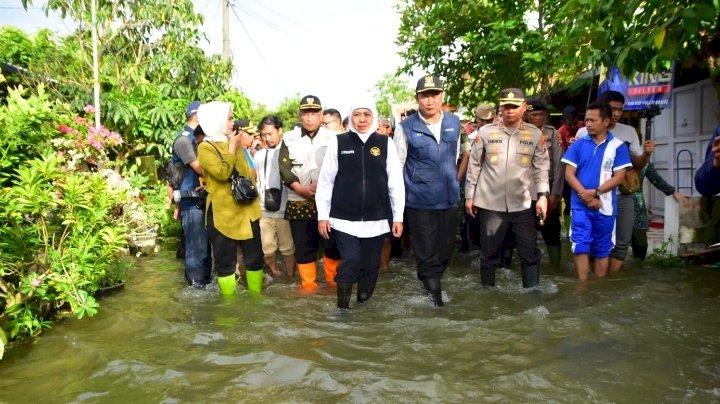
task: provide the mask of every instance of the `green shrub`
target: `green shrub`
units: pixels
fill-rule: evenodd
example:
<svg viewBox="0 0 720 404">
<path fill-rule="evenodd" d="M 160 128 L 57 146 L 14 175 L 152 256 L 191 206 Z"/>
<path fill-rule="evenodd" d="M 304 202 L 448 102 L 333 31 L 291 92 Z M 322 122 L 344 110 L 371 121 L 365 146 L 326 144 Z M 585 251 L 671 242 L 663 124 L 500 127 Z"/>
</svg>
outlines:
<svg viewBox="0 0 720 404">
<path fill-rule="evenodd" d="M 62 170 L 62 160 L 49 150 L 40 158 L 26 161 L 11 177 L 12 186 L 5 188 L 0 196 L 0 302 L 3 310 L 0 316 L 0 327 L 6 330 L 10 339 L 28 337 L 49 326 L 49 321 L 57 310 L 66 306 L 79 318 L 95 315 L 99 306 L 92 295 L 102 283 L 107 270 L 118 265 L 118 251 L 125 246 L 125 222 L 115 209 L 121 201 L 100 172 L 79 172 L 67 173 Z"/>
</svg>

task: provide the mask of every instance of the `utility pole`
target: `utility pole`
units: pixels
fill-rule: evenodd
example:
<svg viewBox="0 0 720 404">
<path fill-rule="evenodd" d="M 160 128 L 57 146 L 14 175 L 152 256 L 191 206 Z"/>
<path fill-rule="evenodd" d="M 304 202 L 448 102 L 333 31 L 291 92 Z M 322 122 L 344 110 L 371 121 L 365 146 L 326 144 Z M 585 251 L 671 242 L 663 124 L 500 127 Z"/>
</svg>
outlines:
<svg viewBox="0 0 720 404">
<path fill-rule="evenodd" d="M 223 0 L 223 60 L 229 60 L 230 56 L 230 47 L 229 30 L 229 26 L 230 0 Z"/>
</svg>

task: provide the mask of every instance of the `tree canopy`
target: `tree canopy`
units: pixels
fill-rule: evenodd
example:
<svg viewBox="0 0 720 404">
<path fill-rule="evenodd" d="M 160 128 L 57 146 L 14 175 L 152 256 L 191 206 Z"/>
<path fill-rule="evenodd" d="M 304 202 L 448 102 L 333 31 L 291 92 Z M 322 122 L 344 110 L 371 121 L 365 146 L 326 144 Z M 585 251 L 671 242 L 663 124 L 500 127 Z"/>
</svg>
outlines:
<svg viewBox="0 0 720 404">
<path fill-rule="evenodd" d="M 382 116 L 388 118 L 392 117 L 392 105 L 395 104 L 405 103 L 414 101 L 415 93 L 402 78 L 391 74 L 385 74 L 375 85 L 373 89 L 375 100 L 377 104 L 378 113 Z"/>
<path fill-rule="evenodd" d="M 584 71 L 597 68 L 602 64 L 616 64 L 628 75 L 635 71 L 657 71 L 666 69 L 673 60 L 709 66 L 711 71 L 718 71 L 714 61 L 718 55 L 717 34 L 719 26 L 720 4 L 717 0 L 682 0 L 670 3 L 660 0 L 513 0 L 509 1 L 487 0 L 440 0 L 436 1 L 408 0 L 399 5 L 401 25 L 397 39 L 405 63 L 399 70 L 408 74 L 416 65 L 445 78 L 449 103 L 472 106 L 483 100 L 495 100 L 500 89 L 507 87 L 519 87 L 547 98 L 551 86 L 556 83 L 565 83 Z"/>
</svg>

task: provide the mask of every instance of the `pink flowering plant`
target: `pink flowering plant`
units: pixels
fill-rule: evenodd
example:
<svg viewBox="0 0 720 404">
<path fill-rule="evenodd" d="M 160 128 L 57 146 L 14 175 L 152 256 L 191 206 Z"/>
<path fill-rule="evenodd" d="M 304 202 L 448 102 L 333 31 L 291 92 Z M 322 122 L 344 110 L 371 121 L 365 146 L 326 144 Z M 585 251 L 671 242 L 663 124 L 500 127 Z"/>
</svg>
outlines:
<svg viewBox="0 0 720 404">
<path fill-rule="evenodd" d="M 119 133 L 112 131 L 101 125 L 99 129 L 94 126 L 93 120 L 83 116 L 78 116 L 68 122 L 58 124 L 57 129 L 62 135 L 50 140 L 56 152 L 59 156 L 64 158 L 66 171 L 84 170 L 84 168 L 93 169 L 104 168 L 110 164 L 109 154 L 117 154 L 117 149 L 124 141 Z M 91 118 L 95 111 L 93 105 L 86 105 L 83 110 L 87 116 Z"/>
</svg>

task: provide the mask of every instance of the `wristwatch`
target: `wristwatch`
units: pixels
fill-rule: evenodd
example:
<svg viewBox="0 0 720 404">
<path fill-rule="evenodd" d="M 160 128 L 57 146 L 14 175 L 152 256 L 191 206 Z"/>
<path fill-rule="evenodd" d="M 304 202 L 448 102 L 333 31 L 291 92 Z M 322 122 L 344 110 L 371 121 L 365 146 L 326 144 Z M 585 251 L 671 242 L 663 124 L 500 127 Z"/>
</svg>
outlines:
<svg viewBox="0 0 720 404">
<path fill-rule="evenodd" d="M 602 194 L 602 192 L 601 192 L 599 187 L 597 188 L 595 188 L 595 196 L 598 198 L 600 198 Z"/>
<path fill-rule="evenodd" d="M 537 194 L 537 198 L 539 199 L 540 197 L 545 196 L 546 198 L 549 197 L 549 192 L 540 192 L 538 193 Z"/>
</svg>

